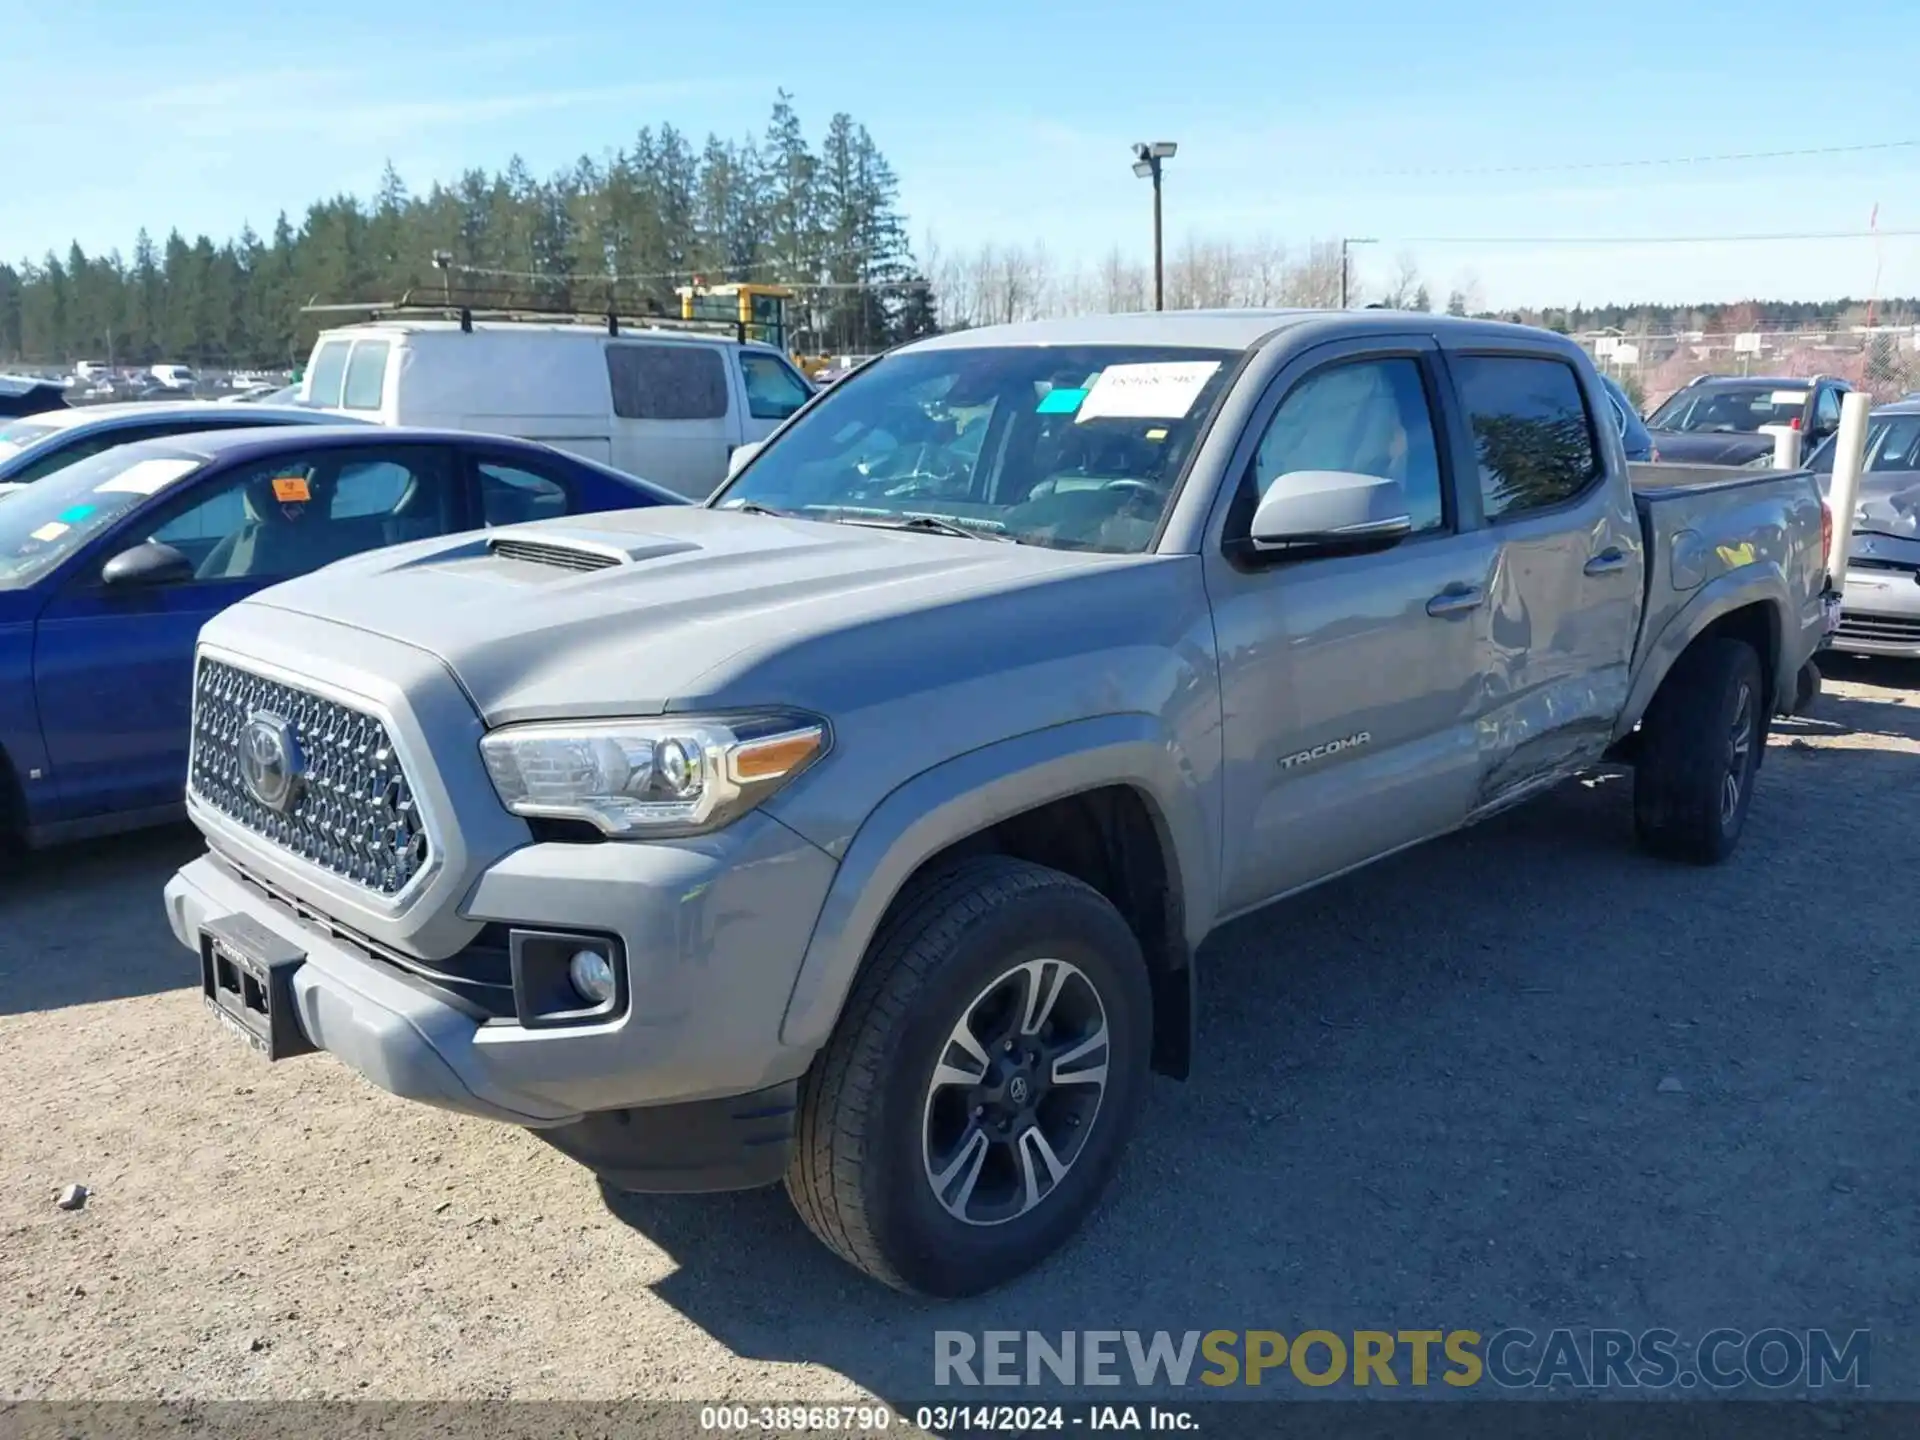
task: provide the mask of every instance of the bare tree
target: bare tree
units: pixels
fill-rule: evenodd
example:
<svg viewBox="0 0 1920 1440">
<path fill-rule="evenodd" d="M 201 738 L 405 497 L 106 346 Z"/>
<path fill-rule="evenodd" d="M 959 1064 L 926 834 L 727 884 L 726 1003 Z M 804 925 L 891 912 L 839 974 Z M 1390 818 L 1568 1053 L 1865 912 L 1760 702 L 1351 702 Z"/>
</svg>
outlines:
<svg viewBox="0 0 1920 1440">
<path fill-rule="evenodd" d="M 1420 275 L 1414 258 L 1409 252 L 1401 252 L 1396 261 L 1396 267 L 1391 280 L 1382 298 L 1382 302 L 1388 309 L 1405 310 L 1416 308 L 1414 302 L 1423 289 Z"/>
</svg>

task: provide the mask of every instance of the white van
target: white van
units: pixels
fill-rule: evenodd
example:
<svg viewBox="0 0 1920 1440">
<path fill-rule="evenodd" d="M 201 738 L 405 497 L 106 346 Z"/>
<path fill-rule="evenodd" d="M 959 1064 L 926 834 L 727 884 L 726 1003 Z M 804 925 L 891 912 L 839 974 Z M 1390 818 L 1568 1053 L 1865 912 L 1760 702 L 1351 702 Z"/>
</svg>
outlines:
<svg viewBox="0 0 1920 1440">
<path fill-rule="evenodd" d="M 691 499 L 704 499 L 720 484 L 736 447 L 763 439 L 812 395 L 813 387 L 776 348 L 701 332 L 635 328 L 614 334 L 575 322 L 483 321 L 387 319 L 326 330 L 317 339 L 302 384 L 302 403 L 362 413 L 383 423 L 471 430 L 537 440 L 665 486 Z"/>
</svg>

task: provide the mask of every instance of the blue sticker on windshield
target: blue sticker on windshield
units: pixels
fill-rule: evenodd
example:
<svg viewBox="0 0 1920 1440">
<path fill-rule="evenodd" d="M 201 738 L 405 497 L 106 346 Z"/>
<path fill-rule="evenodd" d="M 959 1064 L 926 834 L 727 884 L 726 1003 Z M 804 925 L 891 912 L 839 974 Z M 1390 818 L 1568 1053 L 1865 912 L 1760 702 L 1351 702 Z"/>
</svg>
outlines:
<svg viewBox="0 0 1920 1440">
<path fill-rule="evenodd" d="M 70 524 L 78 523 L 93 513 L 96 507 L 84 504 L 77 504 L 58 514 L 58 520 Z"/>
<path fill-rule="evenodd" d="M 1076 412 L 1086 397 L 1088 391 L 1083 388 L 1054 388 L 1042 397 L 1036 408 L 1036 414 L 1071 414 Z"/>
</svg>

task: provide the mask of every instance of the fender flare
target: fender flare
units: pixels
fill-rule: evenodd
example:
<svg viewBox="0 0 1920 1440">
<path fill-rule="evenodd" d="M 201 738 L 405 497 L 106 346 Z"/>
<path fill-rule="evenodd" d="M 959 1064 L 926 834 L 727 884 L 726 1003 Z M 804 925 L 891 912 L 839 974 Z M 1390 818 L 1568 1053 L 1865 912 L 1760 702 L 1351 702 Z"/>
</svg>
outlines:
<svg viewBox="0 0 1920 1440">
<path fill-rule="evenodd" d="M 1789 665 L 1788 644 L 1793 607 L 1786 577 L 1776 566 L 1746 566 L 1726 573 L 1704 584 L 1674 616 L 1648 646 L 1615 730 L 1616 740 L 1628 734 L 1641 719 L 1678 657 L 1715 622 L 1738 609 L 1761 603 L 1765 606 L 1775 640 L 1773 695 L 1791 693 L 1798 664 Z"/>
<path fill-rule="evenodd" d="M 1199 787 L 1185 761 L 1152 716 L 1130 713 L 1087 719 L 1011 737 L 943 762 L 898 786 L 870 813 L 846 848 L 792 987 L 780 1034 L 784 1045 L 817 1050 L 832 1031 L 876 928 L 908 879 L 927 860 L 952 844 L 1019 813 L 1078 793 L 1122 784 L 1139 792 L 1159 831 L 1171 889 L 1180 899 L 1190 950 L 1211 926 L 1217 895 L 1214 867 Z"/>
</svg>

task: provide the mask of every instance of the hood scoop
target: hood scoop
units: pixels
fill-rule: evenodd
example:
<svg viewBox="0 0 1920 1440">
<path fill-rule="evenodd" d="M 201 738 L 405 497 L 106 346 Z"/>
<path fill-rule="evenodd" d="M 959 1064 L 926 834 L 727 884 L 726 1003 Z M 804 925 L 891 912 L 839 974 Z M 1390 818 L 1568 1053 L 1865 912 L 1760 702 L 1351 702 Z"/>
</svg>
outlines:
<svg viewBox="0 0 1920 1440">
<path fill-rule="evenodd" d="M 593 572 L 632 564 L 641 560 L 685 552 L 700 548 L 691 542 L 658 536 L 605 534 L 573 531 L 549 534 L 528 530 L 498 532 L 488 538 L 487 551 L 494 558 L 572 572 Z"/>
</svg>

